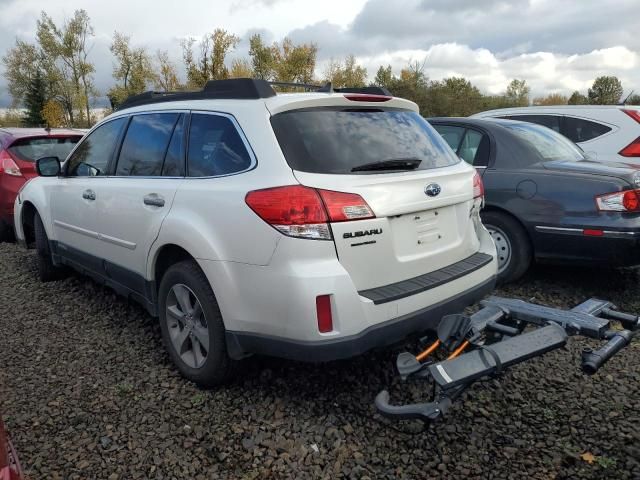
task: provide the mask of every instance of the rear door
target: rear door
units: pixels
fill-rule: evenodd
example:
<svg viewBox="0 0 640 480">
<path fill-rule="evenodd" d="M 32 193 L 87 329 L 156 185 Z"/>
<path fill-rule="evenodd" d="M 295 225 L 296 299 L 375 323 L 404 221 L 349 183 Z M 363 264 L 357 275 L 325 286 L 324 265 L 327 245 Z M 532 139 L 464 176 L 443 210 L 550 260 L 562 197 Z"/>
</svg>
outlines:
<svg viewBox="0 0 640 480">
<path fill-rule="evenodd" d="M 301 184 L 322 189 L 359 194 L 377 215 L 372 219 L 331 223 L 339 261 L 349 273 L 359 291 L 404 280 L 448 266 L 470 256 L 478 250 L 479 244 L 469 217 L 472 204 L 474 170 L 459 159 L 447 144 L 417 112 L 399 109 L 324 107 L 288 111 L 272 116 L 272 124 L 285 157 Z"/>
<path fill-rule="evenodd" d="M 100 235 L 92 250 L 92 254 L 106 260 L 107 276 L 140 292 L 146 269 L 147 255 L 160 230 L 161 224 L 170 210 L 177 189 L 184 177 L 184 143 L 186 112 L 156 112 L 133 115 L 124 136 L 120 150 L 116 157 L 113 176 L 102 179 L 95 185 L 97 230 Z"/>
</svg>

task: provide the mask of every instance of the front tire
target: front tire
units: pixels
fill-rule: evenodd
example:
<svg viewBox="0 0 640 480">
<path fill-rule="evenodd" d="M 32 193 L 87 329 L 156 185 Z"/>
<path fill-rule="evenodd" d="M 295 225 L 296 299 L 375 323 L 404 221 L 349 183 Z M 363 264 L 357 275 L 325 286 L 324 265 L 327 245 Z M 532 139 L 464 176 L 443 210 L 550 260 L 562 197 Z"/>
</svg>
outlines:
<svg viewBox="0 0 640 480">
<path fill-rule="evenodd" d="M 49 242 L 42 220 L 37 212 L 34 216 L 34 232 L 37 256 L 37 265 L 39 277 L 42 282 L 48 282 L 60 279 L 63 275 L 63 268 L 53 265 Z"/>
<path fill-rule="evenodd" d="M 522 227 L 513 217 L 499 212 L 491 211 L 481 212 L 481 218 L 483 223 L 491 235 L 496 245 L 498 260 L 498 267 L 497 284 L 503 284 L 512 282 L 522 277 L 530 267 L 532 260 L 532 248 L 528 236 Z"/>
<path fill-rule="evenodd" d="M 162 278 L 159 290 L 159 317 L 164 345 L 172 360 L 183 376 L 203 387 L 211 387 L 225 382 L 230 378 L 236 362 L 229 357 L 227 352 L 223 320 L 216 298 L 206 277 L 195 261 L 187 260 L 175 264 L 168 269 Z"/>
</svg>

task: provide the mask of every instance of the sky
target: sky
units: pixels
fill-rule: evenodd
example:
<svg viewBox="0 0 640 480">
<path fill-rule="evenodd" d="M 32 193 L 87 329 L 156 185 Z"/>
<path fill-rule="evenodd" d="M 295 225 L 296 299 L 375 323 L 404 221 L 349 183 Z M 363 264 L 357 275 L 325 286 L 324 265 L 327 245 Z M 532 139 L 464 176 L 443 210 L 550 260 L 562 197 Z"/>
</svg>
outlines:
<svg viewBox="0 0 640 480">
<path fill-rule="evenodd" d="M 295 42 L 315 42 L 318 47 L 317 75 L 321 78 L 328 61 L 354 54 L 372 79 L 380 65 L 391 65 L 396 74 L 410 62 L 420 62 L 429 78 L 435 80 L 452 76 L 464 76 L 485 93 L 501 93 L 512 78 L 526 79 L 534 97 L 556 92 L 568 95 L 576 89 L 585 93 L 596 76 L 615 75 L 622 81 L 626 95 L 632 90 L 640 94 L 640 21 L 638 0 L 609 0 L 605 2 L 549 0 L 325 0 L 316 2 L 291 0 L 0 0 L 0 53 L 4 53 L 14 45 L 16 38 L 33 42 L 38 16 L 43 9 L 59 24 L 77 9 L 85 9 L 91 18 L 95 33 L 91 53 L 96 69 L 94 80 L 97 88 L 102 94 L 112 86 L 113 60 L 108 48 L 115 30 L 130 35 L 134 46 L 146 46 L 150 51 L 167 50 L 181 72 L 180 40 L 189 37 L 198 38 L 220 26 L 240 37 L 242 41 L 228 59 L 247 55 L 249 36 L 259 32 L 267 42 L 280 41 L 287 35 Z M 10 103 L 4 78 L 0 78 L 0 108 Z"/>
</svg>

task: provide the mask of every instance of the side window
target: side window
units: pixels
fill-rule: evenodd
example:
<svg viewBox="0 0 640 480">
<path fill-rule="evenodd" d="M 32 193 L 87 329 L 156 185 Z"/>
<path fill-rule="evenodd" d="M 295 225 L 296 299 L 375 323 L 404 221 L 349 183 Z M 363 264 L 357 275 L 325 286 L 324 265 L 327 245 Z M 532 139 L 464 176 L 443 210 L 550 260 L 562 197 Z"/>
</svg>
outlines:
<svg viewBox="0 0 640 480">
<path fill-rule="evenodd" d="M 490 145 L 490 141 L 487 135 L 472 129 L 467 129 L 459 149 L 458 154 L 465 162 L 475 166 L 487 166 L 489 161 Z"/>
<path fill-rule="evenodd" d="M 583 142 L 593 139 L 611 131 L 611 128 L 605 125 L 591 121 L 567 116 L 565 119 L 564 131 L 562 133 L 571 140 L 576 143 Z"/>
<path fill-rule="evenodd" d="M 66 176 L 100 176 L 105 175 L 111 158 L 115 150 L 121 131 L 127 120 L 126 118 L 119 118 L 108 122 L 100 126 L 91 133 L 88 137 L 83 140 L 67 161 L 66 172 Z"/>
<path fill-rule="evenodd" d="M 233 122 L 226 116 L 206 114 L 192 114 L 189 134 L 188 149 L 188 177 L 200 177 L 226 175 L 246 170 L 251 166 L 251 158 Z"/>
<path fill-rule="evenodd" d="M 533 123 L 545 126 L 561 134 L 561 116 L 553 115 L 513 115 L 508 119 Z"/>
<path fill-rule="evenodd" d="M 163 164 L 173 132 L 180 114 L 176 113 L 155 113 L 136 115 L 132 117 L 128 128 L 120 152 L 115 175 L 120 176 L 161 176 Z"/>
<path fill-rule="evenodd" d="M 434 129 L 439 133 L 451 148 L 456 154 L 461 143 L 465 131 L 465 127 L 460 127 L 448 125 L 433 125 Z"/>
</svg>

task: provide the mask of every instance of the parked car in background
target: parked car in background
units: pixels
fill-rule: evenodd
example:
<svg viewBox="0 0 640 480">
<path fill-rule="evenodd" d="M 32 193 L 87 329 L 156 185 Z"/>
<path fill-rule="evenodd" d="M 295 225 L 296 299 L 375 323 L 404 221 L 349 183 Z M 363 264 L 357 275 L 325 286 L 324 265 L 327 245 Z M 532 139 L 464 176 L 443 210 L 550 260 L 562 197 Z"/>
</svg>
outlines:
<svg viewBox="0 0 640 480">
<path fill-rule="evenodd" d="M 203 91 L 161 95 L 150 92 L 133 98 L 89 132 L 70 155 L 61 169 L 57 158 L 40 159 L 37 165 L 42 176 L 27 184 L 16 199 L 16 235 L 21 243 L 35 242 L 41 280 L 55 279 L 60 265 L 69 265 L 100 280 L 120 293 L 141 302 L 151 314 L 159 316 L 165 346 L 182 375 L 202 385 L 218 384 L 230 376 L 234 361 L 255 353 L 303 360 L 320 361 L 350 357 L 437 327 L 442 317 L 475 302 L 493 289 L 497 267 L 495 247 L 479 216 L 483 193 L 479 173 L 459 159 L 419 114 L 417 105 L 377 88 L 278 95 L 264 80 L 235 79 L 209 82 Z"/>
<path fill-rule="evenodd" d="M 56 156 L 64 160 L 83 135 L 84 133 L 74 130 L 27 128 L 0 128 L 0 241 L 7 240 L 13 233 L 13 208 L 16 195 L 25 182 L 36 176 L 35 162 L 39 157 Z"/>
<path fill-rule="evenodd" d="M 22 480 L 25 478 L 16 452 L 10 440 L 0 414 L 0 480 Z"/>
<path fill-rule="evenodd" d="M 492 110 L 475 114 L 471 118 L 498 118 L 524 121 L 543 125 L 563 135 L 580 146 L 590 157 L 599 161 L 640 164 L 640 106 L 616 105 L 606 106 L 580 105 L 574 106 L 562 105 L 557 106 L 523 107 Z"/>
<path fill-rule="evenodd" d="M 621 163 L 606 163 L 590 160 L 582 150 L 563 136 L 545 127 L 529 123 L 496 119 L 434 118 L 428 120 L 459 156 L 481 172 L 485 188 L 485 206 L 480 216 L 496 243 L 499 262 L 499 281 L 505 282 L 515 280 L 525 273 L 533 259 L 548 262 L 609 266 L 631 266 L 640 264 L 640 171 Z"/>
</svg>

